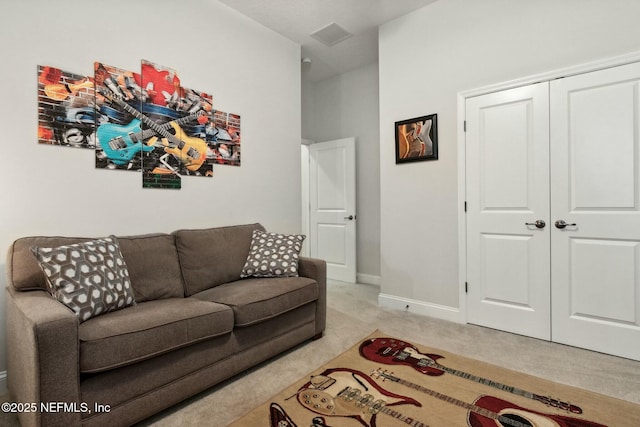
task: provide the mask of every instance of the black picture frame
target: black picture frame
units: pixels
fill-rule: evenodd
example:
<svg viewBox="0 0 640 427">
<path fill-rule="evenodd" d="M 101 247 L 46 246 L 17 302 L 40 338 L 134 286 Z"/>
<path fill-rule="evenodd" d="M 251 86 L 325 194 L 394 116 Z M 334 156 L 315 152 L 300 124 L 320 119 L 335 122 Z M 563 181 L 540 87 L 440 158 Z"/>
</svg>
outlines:
<svg viewBox="0 0 640 427">
<path fill-rule="evenodd" d="M 437 114 L 433 114 L 395 122 L 395 140 L 396 164 L 419 161 L 438 160 Z"/>
</svg>

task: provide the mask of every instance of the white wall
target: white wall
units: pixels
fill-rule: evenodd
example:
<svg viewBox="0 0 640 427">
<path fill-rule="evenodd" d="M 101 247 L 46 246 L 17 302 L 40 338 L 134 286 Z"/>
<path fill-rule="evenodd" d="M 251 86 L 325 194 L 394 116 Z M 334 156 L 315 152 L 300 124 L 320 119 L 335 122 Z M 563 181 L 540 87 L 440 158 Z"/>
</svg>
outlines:
<svg viewBox="0 0 640 427">
<path fill-rule="evenodd" d="M 636 0 L 443 0 L 382 26 L 379 33 L 380 103 L 381 259 L 381 302 L 404 307 L 404 302 L 413 301 L 424 312 L 448 318 L 459 318 L 458 233 L 457 133 L 457 94 L 463 91 L 558 69 L 640 49 L 640 27 L 637 22 L 640 11 L 640 2 Z M 396 165 L 394 150 L 394 121 L 438 113 L 439 160 Z"/>
<path fill-rule="evenodd" d="M 198 228 L 260 221 L 269 229 L 287 232 L 300 232 L 300 174 L 301 96 L 299 46 L 214 0 L 113 0 L 109 2 L 91 2 L 80 0 L 10 0 L 0 5 L 0 31 L 2 66 L 0 117 L 2 124 L 0 182 L 0 253 L 4 254 L 13 240 L 24 235 L 79 235 L 134 234 L 152 232 L 168 232 L 180 228 Z M 242 167 L 214 166 L 214 178 L 183 177 L 180 191 L 141 189 L 141 175 L 122 171 L 95 170 L 92 150 L 37 145 L 37 65 L 50 65 L 80 74 L 92 75 L 94 61 L 138 71 L 141 58 L 176 69 L 184 86 L 210 93 L 214 96 L 214 108 L 240 114 L 242 119 Z M 0 293 L 0 372 L 6 370 L 5 348 L 4 293 Z M 4 279 L 6 267 L 1 256 L 0 273 Z"/>
<path fill-rule="evenodd" d="M 379 139 L 378 68 L 376 63 L 315 83 L 303 82 L 302 118 L 302 137 L 318 142 L 356 136 L 357 236 L 357 269 L 359 279 L 372 283 L 378 283 L 380 272 L 380 207 L 379 166 Z"/>
</svg>

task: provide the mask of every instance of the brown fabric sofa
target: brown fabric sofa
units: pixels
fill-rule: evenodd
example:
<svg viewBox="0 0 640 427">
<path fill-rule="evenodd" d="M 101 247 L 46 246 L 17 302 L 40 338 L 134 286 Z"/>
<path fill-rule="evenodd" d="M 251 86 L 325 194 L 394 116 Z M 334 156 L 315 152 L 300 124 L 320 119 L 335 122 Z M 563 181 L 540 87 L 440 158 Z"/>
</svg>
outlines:
<svg viewBox="0 0 640 427">
<path fill-rule="evenodd" d="M 136 299 L 136 305 L 79 322 L 74 313 L 46 292 L 45 278 L 29 248 L 33 246 L 52 247 L 91 240 L 87 238 L 52 237 L 27 237 L 16 240 L 9 249 L 7 261 L 7 293 L 8 385 L 13 401 L 30 404 L 30 409 L 19 414 L 23 426 L 106 426 L 131 425 L 307 340 L 320 337 L 325 329 L 326 307 L 326 265 L 322 260 L 300 257 L 299 277 L 239 278 L 248 254 L 253 229 L 265 230 L 260 223 L 198 230 L 179 230 L 174 233 L 118 237 Z"/>
</svg>

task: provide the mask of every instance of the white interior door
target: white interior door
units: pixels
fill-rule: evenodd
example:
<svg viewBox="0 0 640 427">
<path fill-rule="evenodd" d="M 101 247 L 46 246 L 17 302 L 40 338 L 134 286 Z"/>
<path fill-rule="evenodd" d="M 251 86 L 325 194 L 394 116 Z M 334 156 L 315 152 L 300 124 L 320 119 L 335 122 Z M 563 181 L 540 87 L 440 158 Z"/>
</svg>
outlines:
<svg viewBox="0 0 640 427">
<path fill-rule="evenodd" d="M 544 339 L 550 339 L 550 288 L 549 163 L 548 82 L 466 99 L 466 116 L 467 262 L 467 321 L 472 323 Z"/>
<path fill-rule="evenodd" d="M 310 220 L 309 243 L 311 256 L 326 260 L 328 278 L 341 281 L 356 283 L 356 202 L 355 167 L 355 138 L 347 138 L 338 140 L 312 144 L 309 148 L 310 165 L 309 170 L 309 186 Z"/>
<path fill-rule="evenodd" d="M 640 64 L 633 64 L 556 80 L 551 83 L 551 182 L 552 221 L 562 220 L 570 225 L 557 229 L 552 223 L 552 284 L 553 315 L 552 337 L 555 341 L 640 360 L 640 82 Z"/>
</svg>

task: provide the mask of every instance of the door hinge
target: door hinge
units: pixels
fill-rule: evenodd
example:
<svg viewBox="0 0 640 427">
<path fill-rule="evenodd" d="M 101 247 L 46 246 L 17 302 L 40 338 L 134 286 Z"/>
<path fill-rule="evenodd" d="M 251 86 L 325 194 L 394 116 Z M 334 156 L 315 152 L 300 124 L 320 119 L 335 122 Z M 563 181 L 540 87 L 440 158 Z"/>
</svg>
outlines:
<svg viewBox="0 0 640 427">
<path fill-rule="evenodd" d="M 463 128 L 465 133 L 467 130 L 467 122 L 466 119 L 463 123 Z"/>
<path fill-rule="evenodd" d="M 465 282 L 465 293 L 468 293 L 468 282 Z"/>
<path fill-rule="evenodd" d="M 464 205 L 464 212 L 467 212 L 467 203 L 465 200 Z"/>
</svg>

